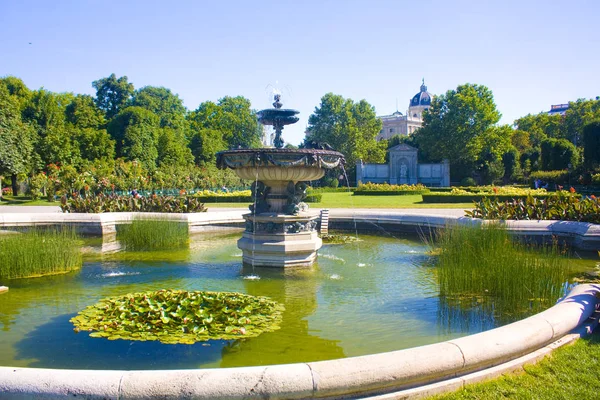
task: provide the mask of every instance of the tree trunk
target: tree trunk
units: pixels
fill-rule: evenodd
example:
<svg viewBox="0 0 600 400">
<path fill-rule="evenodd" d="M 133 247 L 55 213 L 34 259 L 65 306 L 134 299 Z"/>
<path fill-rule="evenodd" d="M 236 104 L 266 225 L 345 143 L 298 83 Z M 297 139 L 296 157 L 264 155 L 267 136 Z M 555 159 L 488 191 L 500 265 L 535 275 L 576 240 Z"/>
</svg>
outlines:
<svg viewBox="0 0 600 400">
<path fill-rule="evenodd" d="M 3 179 L 4 178 L 1 174 L 0 177 L 0 203 L 2 200 L 2 195 L 3 195 L 2 191 L 3 187 L 2 185 Z"/>
<path fill-rule="evenodd" d="M 17 176 L 18 175 L 15 174 L 11 175 L 11 182 L 12 186 L 13 196 L 17 196 L 18 194 L 18 190 L 19 188 L 17 180 Z"/>
</svg>

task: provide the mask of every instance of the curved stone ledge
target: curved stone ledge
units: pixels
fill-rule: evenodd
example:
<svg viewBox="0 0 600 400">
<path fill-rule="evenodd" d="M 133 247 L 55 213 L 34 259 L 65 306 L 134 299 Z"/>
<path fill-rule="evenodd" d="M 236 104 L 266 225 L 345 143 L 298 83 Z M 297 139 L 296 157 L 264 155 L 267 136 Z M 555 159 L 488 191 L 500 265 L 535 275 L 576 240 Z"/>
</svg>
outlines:
<svg viewBox="0 0 600 400">
<path fill-rule="evenodd" d="M 260 367 L 249 367 L 221 369 L 149 371 L 117 371 L 61 370 L 0 367 L 0 393 L 11 398 L 65 398 L 69 397 L 125 399 L 157 398 L 170 399 L 233 399 L 266 398 L 279 399 L 338 398 L 342 396 L 375 396 L 380 399 L 428 394 L 460 387 L 464 382 L 477 380 L 510 368 L 514 369 L 523 363 L 539 358 L 555 347 L 568 341 L 561 338 L 583 326 L 596 311 L 599 286 L 587 284 L 575 287 L 571 293 L 550 309 L 521 321 L 481 333 L 440 343 L 392 352 L 327 361 Z M 487 375 L 483 369 L 493 367 Z M 501 364 L 516 360 L 508 366 Z"/>
</svg>

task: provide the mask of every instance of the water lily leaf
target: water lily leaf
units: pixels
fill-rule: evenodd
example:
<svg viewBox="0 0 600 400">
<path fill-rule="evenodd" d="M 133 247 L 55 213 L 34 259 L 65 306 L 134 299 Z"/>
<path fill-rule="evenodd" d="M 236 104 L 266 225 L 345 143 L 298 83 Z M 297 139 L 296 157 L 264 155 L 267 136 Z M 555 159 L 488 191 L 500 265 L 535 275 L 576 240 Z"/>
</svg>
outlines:
<svg viewBox="0 0 600 400">
<path fill-rule="evenodd" d="M 220 339 L 229 340 L 241 337 L 253 337 L 265 332 L 279 329 L 283 306 L 265 297 L 257 297 L 238 293 L 216 292 L 194 292 L 171 290 L 161 290 L 153 292 L 135 293 L 101 300 L 95 305 L 87 307 L 71 320 L 75 327 L 76 332 L 83 330 L 91 332 L 89 337 L 103 337 L 113 341 L 119 339 L 144 341 L 155 340 L 169 344 L 190 344 L 200 341 Z"/>
</svg>

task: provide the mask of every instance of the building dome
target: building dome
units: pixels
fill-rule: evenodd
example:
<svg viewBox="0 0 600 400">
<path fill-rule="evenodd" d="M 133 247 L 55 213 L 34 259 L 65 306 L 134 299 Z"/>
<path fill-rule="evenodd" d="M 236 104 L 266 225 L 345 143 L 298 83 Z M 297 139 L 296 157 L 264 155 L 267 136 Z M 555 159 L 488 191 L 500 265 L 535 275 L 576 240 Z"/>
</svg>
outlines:
<svg viewBox="0 0 600 400">
<path fill-rule="evenodd" d="M 430 106 L 431 104 L 431 100 L 432 96 L 427 91 L 427 87 L 424 83 L 424 79 L 423 82 L 420 88 L 420 92 L 415 95 L 411 100 L 410 105 L 411 107 L 418 106 Z"/>
</svg>

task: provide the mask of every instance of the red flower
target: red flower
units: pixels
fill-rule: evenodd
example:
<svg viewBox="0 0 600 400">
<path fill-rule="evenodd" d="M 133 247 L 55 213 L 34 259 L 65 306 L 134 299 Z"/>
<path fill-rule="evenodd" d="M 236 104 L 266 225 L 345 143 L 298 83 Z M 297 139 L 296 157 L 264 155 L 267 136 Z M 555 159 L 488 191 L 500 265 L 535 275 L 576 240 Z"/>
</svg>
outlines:
<svg viewBox="0 0 600 400">
<path fill-rule="evenodd" d="M 596 196 L 592 194 L 591 196 L 590 196 L 592 200 L 596 200 Z"/>
<path fill-rule="evenodd" d="M 575 193 L 577 191 L 572 187 L 571 186 L 569 190 L 571 193 Z"/>
<path fill-rule="evenodd" d="M 494 187 L 492 189 L 495 194 L 499 193 L 498 192 L 498 188 Z"/>
</svg>

